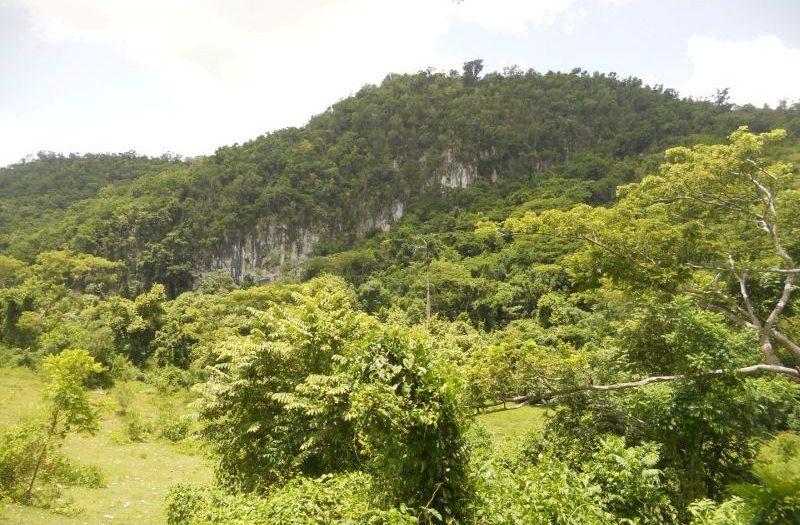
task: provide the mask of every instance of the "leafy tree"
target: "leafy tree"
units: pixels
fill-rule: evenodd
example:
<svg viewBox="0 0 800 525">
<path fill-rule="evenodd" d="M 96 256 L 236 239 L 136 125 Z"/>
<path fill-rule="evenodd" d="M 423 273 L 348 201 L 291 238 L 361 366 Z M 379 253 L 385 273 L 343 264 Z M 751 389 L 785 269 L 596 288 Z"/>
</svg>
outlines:
<svg viewBox="0 0 800 525">
<path fill-rule="evenodd" d="M 69 431 L 94 433 L 97 429 L 98 417 L 85 392 L 84 383 L 92 373 L 100 373 L 103 369 L 85 350 L 70 349 L 44 359 L 42 365 L 43 370 L 49 380 L 44 394 L 48 402 L 48 420 L 40 441 L 37 445 L 36 459 L 32 469 L 31 478 L 26 491 L 26 497 L 30 500 L 36 480 L 55 439 L 63 439 Z"/>
<path fill-rule="evenodd" d="M 201 411 L 205 434 L 221 456 L 219 476 L 226 485 L 246 490 L 261 489 L 293 473 L 310 476 L 364 469 L 373 474 L 389 499 L 415 506 L 430 506 L 442 515 L 460 517 L 469 487 L 466 472 L 466 446 L 462 439 L 463 422 L 453 386 L 445 380 L 446 366 L 435 361 L 435 349 L 425 340 L 393 328 L 384 328 L 372 318 L 351 311 L 353 295 L 340 281 L 325 278 L 313 282 L 287 304 L 261 311 L 253 310 L 252 336 L 232 341 L 220 350 L 219 361 L 211 370 L 210 382 L 199 387 L 204 399 Z"/>
<path fill-rule="evenodd" d="M 690 293 L 700 306 L 722 313 L 731 321 L 756 332 L 767 364 L 780 364 L 774 349 L 776 343 L 799 357 L 800 349 L 791 336 L 780 330 L 782 316 L 789 306 L 799 272 L 795 263 L 796 241 L 790 233 L 797 226 L 791 203 L 799 189 L 790 164 L 768 162 L 764 155 L 765 143 L 785 137 L 782 130 L 756 135 L 742 127 L 731 135 L 729 145 L 700 146 L 670 149 L 660 175 L 645 178 L 642 182 L 621 189 L 622 200 L 611 209 L 582 206 L 567 212 L 546 212 L 541 215 L 509 220 L 508 225 L 514 231 L 538 231 L 544 234 L 581 239 L 588 247 L 573 257 L 574 266 L 589 279 L 606 276 L 622 284 L 668 293 Z"/>
</svg>

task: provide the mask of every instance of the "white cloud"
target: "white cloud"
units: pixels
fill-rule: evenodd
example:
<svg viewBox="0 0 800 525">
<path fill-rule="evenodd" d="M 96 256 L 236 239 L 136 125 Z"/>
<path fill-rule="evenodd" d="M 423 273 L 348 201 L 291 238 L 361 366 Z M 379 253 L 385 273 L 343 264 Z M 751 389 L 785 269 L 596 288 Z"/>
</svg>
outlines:
<svg viewBox="0 0 800 525">
<path fill-rule="evenodd" d="M 0 0 L 0 4 L 26 10 L 36 37 L 52 45 L 78 42 L 115 50 L 153 77 L 153 71 L 166 89 L 155 104 L 134 110 L 121 107 L 109 108 L 115 114 L 101 114 L 96 108 L 75 106 L 68 109 L 71 123 L 60 122 L 43 106 L 37 114 L 0 119 L 0 135 L 10 139 L 0 150 L 0 165 L 17 160 L 23 154 L 43 149 L 59 151 L 115 151 L 135 149 L 142 153 L 159 154 L 168 149 L 187 155 L 208 154 L 217 146 L 251 139 L 259 134 L 288 125 L 300 125 L 332 103 L 358 90 L 364 83 L 379 83 L 388 72 L 413 72 L 432 65 L 441 69 L 458 68 L 464 57 L 449 56 L 437 46 L 454 20 L 477 24 L 487 30 L 515 34 L 562 23 L 567 31 L 582 14 L 569 13 L 576 0 L 470 0 L 460 3 L 450 0 L 112 0 Z M 133 76 L 114 80 L 135 86 L 148 80 Z M 70 93 L 54 91 L 60 101 L 71 102 Z M 15 130 L 27 129 L 22 136 Z"/>
<path fill-rule="evenodd" d="M 2 144 L 2 149 L 0 149 L 0 166 L 13 162 L 19 161 L 24 155 L 32 153 L 41 149 L 41 145 L 36 142 L 36 134 L 32 128 L 16 115 L 9 113 L 0 112 L 0 144 Z"/>
<path fill-rule="evenodd" d="M 696 97 L 707 97 L 714 94 L 716 89 L 729 88 L 731 101 L 740 104 L 750 103 L 759 106 L 767 103 L 773 106 L 781 99 L 800 100 L 800 49 L 786 47 L 777 36 L 767 35 L 748 41 L 724 41 L 710 36 L 692 36 L 688 41 L 688 55 L 692 65 L 692 74 L 688 81 L 680 87 L 681 94 Z"/>
<path fill-rule="evenodd" d="M 600 4 L 607 5 L 621 6 L 629 4 L 634 2 L 637 0 L 598 0 Z"/>
<path fill-rule="evenodd" d="M 475 23 L 490 31 L 503 32 L 514 34 L 521 34 L 527 32 L 529 26 L 546 27 L 554 25 L 574 4 L 575 0 L 465 0 L 458 8 L 456 15 L 461 21 Z"/>
<path fill-rule="evenodd" d="M 74 109 L 83 120 L 65 136 L 51 142 L 53 122 L 34 130 L 42 141 L 32 151 L 45 147 L 75 151 L 136 150 L 155 155 L 167 149 L 190 155 L 212 152 L 215 146 L 246 140 L 266 131 L 285 126 L 303 124 L 308 117 L 368 83 L 379 83 L 387 72 L 413 72 L 428 66 L 457 66 L 460 60 L 445 56 L 436 47 L 441 36 L 445 34 L 457 5 L 449 0 L 295 0 L 291 2 L 238 0 L 116 0 L 0 0 L 2 4 L 25 8 L 38 38 L 55 45 L 65 42 L 81 42 L 114 49 L 140 65 L 146 71 L 156 71 L 161 83 L 168 87 L 160 107 L 152 107 L 148 114 L 126 114 L 122 108 L 117 115 L 85 117 L 93 112 Z M 0 158 L 0 165 L 17 159 L 16 150 L 11 158 Z"/>
</svg>

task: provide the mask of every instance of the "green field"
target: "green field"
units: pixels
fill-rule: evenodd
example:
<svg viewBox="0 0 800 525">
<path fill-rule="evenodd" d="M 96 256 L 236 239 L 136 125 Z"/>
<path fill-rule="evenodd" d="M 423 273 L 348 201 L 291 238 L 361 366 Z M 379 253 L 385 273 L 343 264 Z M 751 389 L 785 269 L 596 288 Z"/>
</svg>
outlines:
<svg viewBox="0 0 800 525">
<path fill-rule="evenodd" d="M 122 439 L 123 421 L 114 409 L 118 395 L 113 389 L 109 392 L 97 391 L 92 393 L 96 401 L 105 408 L 100 430 L 96 436 L 69 436 L 63 446 L 63 452 L 73 463 L 97 465 L 106 477 L 108 487 L 99 489 L 76 487 L 66 487 L 61 498 L 75 514 L 68 516 L 57 514 L 51 511 L 14 504 L 0 504 L 0 523 L 69 525 L 110 523 L 119 524 L 164 523 L 163 499 L 169 486 L 179 481 L 206 482 L 211 478 L 211 463 L 185 442 L 177 445 L 153 436 L 147 436 L 143 442 L 126 442 Z M 42 383 L 34 372 L 24 369 L 5 369 L 0 369 L 0 425 L 14 424 L 36 416 L 40 412 Z M 141 414 L 144 421 L 154 421 L 164 407 L 153 388 L 141 383 L 132 383 L 129 410 L 135 410 Z M 172 399 L 173 403 L 185 409 L 184 399 Z"/>
<path fill-rule="evenodd" d="M 95 391 L 91 394 L 98 405 L 105 407 L 100 431 L 94 436 L 69 436 L 63 446 L 63 453 L 75 463 L 97 465 L 108 481 L 106 488 L 94 489 L 79 487 L 65 487 L 61 500 L 74 515 L 62 515 L 49 510 L 8 503 L 0 505 L 0 523 L 69 525 L 106 523 L 131 524 L 164 523 L 163 498 L 170 485 L 182 481 L 205 483 L 211 479 L 211 463 L 190 443 L 174 444 L 150 435 L 143 442 L 126 442 L 122 438 L 124 421 L 115 411 L 124 395 L 116 388 L 109 391 Z M 0 373 L 0 426 L 14 425 L 39 416 L 42 409 L 42 382 L 35 372 L 24 368 L 1 368 Z M 543 425 L 546 415 L 546 410 L 534 407 L 479 415 L 476 419 L 487 428 L 494 442 L 498 444 L 507 438 L 519 436 Z M 147 384 L 131 382 L 127 396 L 130 410 L 137 411 L 145 422 L 155 422 L 159 411 L 164 410 L 163 397 Z M 186 396 L 171 396 L 172 406 L 186 412 Z"/>
<path fill-rule="evenodd" d="M 543 426 L 547 416 L 547 411 L 543 408 L 527 406 L 519 409 L 502 411 L 478 415 L 475 419 L 485 426 L 491 436 L 493 443 L 497 445 L 501 443 L 506 439 L 521 436 L 533 430 L 539 429 Z"/>
</svg>

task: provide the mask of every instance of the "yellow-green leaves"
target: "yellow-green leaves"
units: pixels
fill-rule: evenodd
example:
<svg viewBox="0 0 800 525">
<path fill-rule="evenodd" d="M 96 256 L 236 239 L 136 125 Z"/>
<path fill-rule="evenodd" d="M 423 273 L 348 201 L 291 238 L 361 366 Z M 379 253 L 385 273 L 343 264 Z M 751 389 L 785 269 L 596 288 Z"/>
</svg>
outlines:
<svg viewBox="0 0 800 525">
<path fill-rule="evenodd" d="M 84 384 L 92 373 L 98 373 L 103 371 L 103 367 L 92 358 L 85 349 L 69 349 L 43 359 L 42 368 L 48 379 L 45 395 L 50 404 L 50 413 L 54 421 L 63 426 L 54 428 L 57 432 L 73 428 L 78 431 L 94 432 L 97 427 L 97 415 L 87 396 Z"/>
</svg>

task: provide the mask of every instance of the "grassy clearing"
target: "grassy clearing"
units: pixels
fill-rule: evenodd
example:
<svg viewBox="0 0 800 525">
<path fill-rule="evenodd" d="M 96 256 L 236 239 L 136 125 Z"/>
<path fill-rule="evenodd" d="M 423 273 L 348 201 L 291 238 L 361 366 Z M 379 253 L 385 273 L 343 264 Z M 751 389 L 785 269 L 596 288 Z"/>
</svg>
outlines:
<svg viewBox="0 0 800 525">
<path fill-rule="evenodd" d="M 493 442 L 496 446 L 507 439 L 524 435 L 532 430 L 542 428 L 547 418 L 547 410 L 539 407 L 525 407 L 518 409 L 477 415 L 476 420 L 484 425 L 490 433 Z"/>
<path fill-rule="evenodd" d="M 108 482 L 106 488 L 98 489 L 68 487 L 63 490 L 63 503 L 80 512 L 73 516 L 58 515 L 48 510 L 10 504 L 0 506 L 0 523 L 69 525 L 106 523 L 123 524 L 164 523 L 163 498 L 169 486 L 179 481 L 208 482 L 211 477 L 211 469 L 208 461 L 197 452 L 197 448 L 184 443 L 176 444 L 170 443 L 151 434 L 142 442 L 130 442 L 126 437 L 124 416 L 120 414 L 122 400 L 127 406 L 127 411 L 139 414 L 144 425 L 153 425 L 164 412 L 185 412 L 188 396 L 184 394 L 168 396 L 159 395 L 151 386 L 140 383 L 130 383 L 124 393 L 115 388 L 108 392 L 96 391 L 92 396 L 105 409 L 100 430 L 96 436 L 69 436 L 63 446 L 62 452 L 75 463 L 96 465 L 102 470 Z M 15 424 L 34 417 L 40 413 L 42 383 L 36 374 L 28 370 L 1 368 L 0 373 L 0 425 Z"/>
<path fill-rule="evenodd" d="M 186 413 L 190 396 L 184 392 L 167 396 L 157 393 L 151 386 L 136 382 L 118 386 L 107 392 L 97 391 L 92 393 L 94 400 L 105 409 L 100 430 L 96 436 L 69 436 L 62 449 L 67 457 L 76 463 L 96 465 L 103 471 L 108 483 L 107 488 L 97 489 L 66 487 L 63 492 L 63 502 L 81 511 L 75 516 L 58 515 L 51 511 L 14 504 L 0 504 L 0 524 L 63 525 L 102 524 L 147 524 L 164 522 L 163 498 L 170 485 L 180 481 L 189 481 L 200 484 L 211 481 L 211 468 L 209 463 L 190 442 L 170 443 L 151 434 L 142 442 L 131 442 L 126 439 L 126 418 L 121 413 L 123 407 L 130 413 L 138 414 L 143 424 L 156 428 L 159 417 L 165 413 Z M 0 368 L 0 425 L 14 425 L 42 414 L 42 382 L 35 372 L 22 368 Z M 478 415 L 476 420 L 487 427 L 495 446 L 510 438 L 520 436 L 543 425 L 548 411 L 537 407 L 526 407 L 521 409 Z"/>
</svg>

